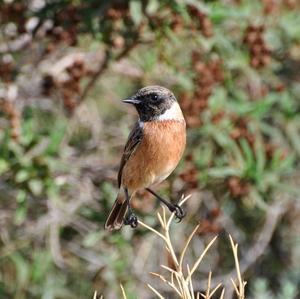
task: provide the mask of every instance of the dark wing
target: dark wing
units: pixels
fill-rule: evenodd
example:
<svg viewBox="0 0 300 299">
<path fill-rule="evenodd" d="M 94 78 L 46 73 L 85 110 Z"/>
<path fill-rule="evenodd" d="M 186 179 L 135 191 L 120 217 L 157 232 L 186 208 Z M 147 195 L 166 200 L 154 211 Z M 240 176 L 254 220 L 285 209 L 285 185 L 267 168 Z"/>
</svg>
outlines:
<svg viewBox="0 0 300 299">
<path fill-rule="evenodd" d="M 143 137 L 143 126 L 138 122 L 136 122 L 136 123 L 128 138 L 127 142 L 125 146 L 123 155 L 121 161 L 118 174 L 118 185 L 120 188 L 121 184 L 122 172 L 124 167 L 126 163 L 129 159 L 140 143 Z"/>
</svg>

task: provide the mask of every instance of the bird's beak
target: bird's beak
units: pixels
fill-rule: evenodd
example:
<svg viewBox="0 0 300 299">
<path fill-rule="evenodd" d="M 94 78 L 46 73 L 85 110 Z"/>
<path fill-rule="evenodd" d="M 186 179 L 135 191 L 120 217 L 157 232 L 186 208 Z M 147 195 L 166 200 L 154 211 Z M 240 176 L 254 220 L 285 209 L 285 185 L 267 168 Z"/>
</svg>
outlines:
<svg viewBox="0 0 300 299">
<path fill-rule="evenodd" d="M 135 105 L 139 104 L 141 101 L 136 98 L 135 96 L 132 96 L 128 98 L 122 100 L 122 102 Z"/>
</svg>

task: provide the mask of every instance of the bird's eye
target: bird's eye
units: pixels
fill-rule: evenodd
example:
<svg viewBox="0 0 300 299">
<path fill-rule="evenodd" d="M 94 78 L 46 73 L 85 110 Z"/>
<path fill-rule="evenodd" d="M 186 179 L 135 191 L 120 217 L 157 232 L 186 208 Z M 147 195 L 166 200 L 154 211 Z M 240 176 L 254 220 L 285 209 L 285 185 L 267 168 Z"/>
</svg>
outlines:
<svg viewBox="0 0 300 299">
<path fill-rule="evenodd" d="M 151 97 L 155 100 L 159 99 L 158 98 L 158 95 L 156 94 L 155 94 Z"/>
</svg>

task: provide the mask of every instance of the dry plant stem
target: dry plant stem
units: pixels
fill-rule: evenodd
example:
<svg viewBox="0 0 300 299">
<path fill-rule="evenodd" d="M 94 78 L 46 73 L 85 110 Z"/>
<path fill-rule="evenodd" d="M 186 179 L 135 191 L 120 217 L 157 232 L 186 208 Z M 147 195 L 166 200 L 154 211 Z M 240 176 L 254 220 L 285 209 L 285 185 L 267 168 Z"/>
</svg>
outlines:
<svg viewBox="0 0 300 299">
<path fill-rule="evenodd" d="M 120 286 L 122 293 L 123 299 L 127 299 L 127 297 L 124 289 L 122 284 L 120 284 Z"/>
<path fill-rule="evenodd" d="M 94 294 L 93 299 L 97 299 L 97 291 L 95 291 Z M 99 298 L 99 299 L 103 299 L 103 295 L 102 294 Z"/>
<path fill-rule="evenodd" d="M 161 275 L 157 273 L 151 272 L 149 273 L 152 274 L 152 275 L 157 277 L 163 281 L 165 283 L 171 287 L 179 296 L 181 295 L 180 291 L 179 291 L 174 283 L 174 275 L 172 272 L 171 277 L 171 281 L 169 281 Z"/>
<path fill-rule="evenodd" d="M 212 298 L 212 297 L 216 291 L 220 288 L 222 284 L 220 282 L 212 291 L 211 288 L 211 282 L 212 272 L 210 271 L 209 273 L 207 286 L 206 293 L 204 294 L 200 293 L 200 294 L 203 298 L 208 299 Z"/>
<path fill-rule="evenodd" d="M 230 234 L 229 236 L 230 240 L 234 257 L 235 262 L 235 266 L 237 274 L 238 282 L 238 287 L 232 278 L 231 280 L 237 295 L 239 299 L 244 299 L 245 297 L 245 288 L 246 282 L 242 280 L 239 263 L 238 256 L 238 244 L 236 244 L 234 243 L 232 238 Z"/>
<path fill-rule="evenodd" d="M 200 225 L 197 225 L 194 230 L 189 237 L 184 247 L 180 256 L 179 264 L 180 270 L 182 270 L 182 266 L 183 260 L 184 257 L 188 247 L 193 237 L 198 230 Z"/>
<path fill-rule="evenodd" d="M 203 252 L 195 263 L 190 273 L 190 274 L 187 279 L 191 279 L 191 277 L 199 265 L 206 254 L 217 238 L 217 236 L 215 236 L 212 241 L 208 244 Z"/>
<path fill-rule="evenodd" d="M 192 279 L 193 274 L 199 266 L 204 257 L 212 245 L 216 241 L 217 236 L 210 241 L 194 264 L 191 269 L 189 265 L 186 266 L 186 274 L 183 270 L 183 261 L 188 248 L 193 237 L 196 233 L 199 227 L 199 225 L 192 231 L 184 245 L 179 257 L 176 255 L 170 235 L 170 226 L 171 222 L 174 217 L 174 213 L 167 218 L 164 206 L 162 209 L 162 214 L 158 212 L 157 217 L 164 232 L 160 232 L 139 220 L 139 224 L 151 231 L 161 238 L 164 242 L 167 250 L 170 254 L 174 265 L 174 269 L 164 265 L 160 266 L 169 272 L 170 276 L 169 278 L 158 273 L 150 272 L 153 276 L 157 277 L 175 293 L 180 299 L 198 299 L 202 298 L 207 299 L 212 299 L 213 297 L 223 284 L 219 283 L 212 289 L 212 272 L 210 271 L 208 275 L 207 285 L 204 293 L 195 292 Z M 235 268 L 237 275 L 237 284 L 232 278 L 231 281 L 238 299 L 245 299 L 245 288 L 246 282 L 242 280 L 242 276 L 238 259 L 238 245 L 234 243 L 233 238 L 229 235 L 235 263 Z M 165 299 L 165 297 L 155 288 L 151 285 L 147 284 L 148 288 L 160 299 Z M 123 299 L 127 299 L 126 294 L 122 285 L 120 285 Z M 221 293 L 219 299 L 224 299 L 225 295 L 225 288 L 223 288 Z M 190 197 L 182 198 L 182 201 L 178 204 L 181 205 Z M 94 299 L 96 299 L 97 293 L 94 294 Z"/>
<path fill-rule="evenodd" d="M 157 213 L 157 216 L 162 227 L 164 231 L 164 234 L 162 234 L 143 223 L 143 222 L 139 221 L 140 224 L 155 233 L 163 239 L 166 244 L 166 248 L 167 250 L 170 254 L 175 265 L 177 272 L 172 269 L 168 268 L 169 271 L 174 274 L 178 284 L 178 289 L 172 281 L 169 285 L 177 292 L 179 291 L 179 293 L 184 294 L 189 294 L 189 287 L 187 282 L 184 278 L 184 275 L 180 269 L 178 259 L 174 251 L 169 231 L 170 231 L 170 226 L 171 222 L 174 217 L 175 213 L 172 213 L 168 220 L 166 214 L 165 208 L 163 206 L 163 210 L 162 217 L 160 213 Z M 178 204 L 181 205 L 191 196 L 189 196 L 185 198 Z M 191 298 L 193 297 L 187 296 L 182 297 L 185 298 Z"/>
<path fill-rule="evenodd" d="M 190 279 L 189 282 L 189 286 L 191 294 L 193 299 L 195 299 L 194 293 L 194 289 L 192 279 Z M 190 268 L 187 264 L 187 270 L 189 276 L 190 273 Z"/>
<path fill-rule="evenodd" d="M 216 237 L 207 245 L 203 252 L 200 256 L 196 261 L 191 270 L 187 264 L 187 274 L 185 275 L 183 271 L 183 261 L 188 247 L 193 237 L 198 230 L 199 226 L 195 228 L 188 238 L 183 248 L 179 258 L 177 256 L 174 250 L 174 247 L 171 240 L 170 231 L 170 226 L 171 222 L 174 217 L 174 213 L 167 219 L 166 215 L 166 211 L 163 206 L 162 214 L 158 213 L 157 214 L 158 219 L 163 230 L 162 234 L 139 220 L 140 225 L 148 229 L 153 232 L 161 238 L 165 242 L 167 251 L 168 251 L 171 257 L 175 267 L 175 269 L 171 269 L 171 268 L 161 264 L 161 267 L 167 270 L 170 274 L 170 280 L 159 274 L 155 273 L 150 273 L 153 275 L 160 278 L 160 279 L 174 290 L 180 298 L 189 299 L 195 299 L 194 290 L 192 280 L 192 276 L 195 271 L 203 259 L 205 255 L 216 239 Z M 209 299 L 217 290 L 221 285 L 220 283 L 216 288 L 211 291 L 209 289 L 208 294 L 205 298 Z M 151 290 L 160 298 L 164 297 L 155 289 L 150 285 L 148 285 Z M 179 205 L 181 205 L 190 197 L 185 197 L 187 198 L 183 198 Z M 210 274 L 209 281 L 209 288 L 210 288 L 211 276 Z"/>
<path fill-rule="evenodd" d="M 153 287 L 149 284 L 146 285 L 150 288 L 149 289 L 153 291 L 153 293 L 154 293 L 159 297 L 157 298 L 164 299 L 164 297 Z"/>
</svg>

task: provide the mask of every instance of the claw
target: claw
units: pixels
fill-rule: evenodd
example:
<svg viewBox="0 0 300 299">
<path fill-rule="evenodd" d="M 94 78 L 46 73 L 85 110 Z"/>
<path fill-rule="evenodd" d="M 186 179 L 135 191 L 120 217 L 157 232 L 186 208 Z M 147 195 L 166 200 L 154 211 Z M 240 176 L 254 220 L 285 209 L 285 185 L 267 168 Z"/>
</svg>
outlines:
<svg viewBox="0 0 300 299">
<path fill-rule="evenodd" d="M 124 218 L 124 223 L 125 225 L 129 225 L 133 228 L 136 228 L 138 225 L 138 219 L 136 215 L 132 213 L 130 213 L 130 215 L 129 213 L 125 219 Z"/>
<path fill-rule="evenodd" d="M 185 216 L 186 214 L 183 210 L 179 205 L 175 204 L 171 210 L 171 212 L 175 212 L 175 219 L 179 220 L 176 222 L 179 223 L 180 223 Z"/>
</svg>

